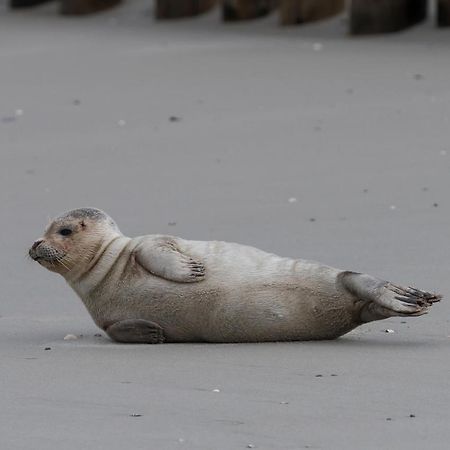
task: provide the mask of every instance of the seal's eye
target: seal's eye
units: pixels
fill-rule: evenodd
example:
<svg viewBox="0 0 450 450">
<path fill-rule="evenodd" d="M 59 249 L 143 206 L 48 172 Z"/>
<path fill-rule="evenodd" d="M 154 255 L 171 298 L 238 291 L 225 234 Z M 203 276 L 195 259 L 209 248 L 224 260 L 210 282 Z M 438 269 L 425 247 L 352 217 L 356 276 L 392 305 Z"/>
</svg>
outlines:
<svg viewBox="0 0 450 450">
<path fill-rule="evenodd" d="M 59 230 L 59 234 L 64 235 L 62 236 L 67 236 L 71 234 L 72 234 L 72 230 L 67 228 L 62 228 L 64 229 Z"/>
</svg>

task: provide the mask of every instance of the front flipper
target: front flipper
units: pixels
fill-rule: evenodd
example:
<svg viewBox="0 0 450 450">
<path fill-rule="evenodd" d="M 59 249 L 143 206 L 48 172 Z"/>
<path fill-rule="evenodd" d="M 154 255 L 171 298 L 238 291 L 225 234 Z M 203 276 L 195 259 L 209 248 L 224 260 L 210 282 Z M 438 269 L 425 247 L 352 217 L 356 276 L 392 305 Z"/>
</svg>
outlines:
<svg viewBox="0 0 450 450">
<path fill-rule="evenodd" d="M 128 319 L 126 320 L 118 321 L 107 327 L 105 330 L 109 337 L 115 341 L 123 343 L 137 343 L 158 344 L 164 342 L 164 338 L 163 329 L 157 324 L 150 321 L 139 319 Z"/>
<path fill-rule="evenodd" d="M 369 275 L 350 272 L 342 272 L 341 279 L 344 286 L 359 299 L 366 302 L 361 311 L 361 321 L 366 322 L 383 319 L 394 316 L 419 316 L 428 313 L 430 307 L 441 299 L 440 295 L 422 291 L 410 287 L 406 288 L 395 285 L 392 283 L 378 279 Z"/>
<path fill-rule="evenodd" d="M 201 281 L 205 275 L 205 267 L 201 262 L 197 261 L 179 249 L 174 238 L 162 238 L 158 240 L 145 240 L 136 248 L 135 253 L 136 261 L 149 272 L 167 280 L 185 283 L 196 282 Z"/>
</svg>

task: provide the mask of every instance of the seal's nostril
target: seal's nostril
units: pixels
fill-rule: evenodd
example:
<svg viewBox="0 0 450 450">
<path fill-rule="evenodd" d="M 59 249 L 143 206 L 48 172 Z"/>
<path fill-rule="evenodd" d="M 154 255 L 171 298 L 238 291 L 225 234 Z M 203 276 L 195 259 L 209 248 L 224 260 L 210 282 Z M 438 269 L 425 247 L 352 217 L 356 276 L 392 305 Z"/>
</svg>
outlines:
<svg viewBox="0 0 450 450">
<path fill-rule="evenodd" d="M 43 241 L 43 239 L 38 239 L 40 240 L 37 240 L 33 243 L 32 248 L 33 250 L 37 248 Z"/>
</svg>

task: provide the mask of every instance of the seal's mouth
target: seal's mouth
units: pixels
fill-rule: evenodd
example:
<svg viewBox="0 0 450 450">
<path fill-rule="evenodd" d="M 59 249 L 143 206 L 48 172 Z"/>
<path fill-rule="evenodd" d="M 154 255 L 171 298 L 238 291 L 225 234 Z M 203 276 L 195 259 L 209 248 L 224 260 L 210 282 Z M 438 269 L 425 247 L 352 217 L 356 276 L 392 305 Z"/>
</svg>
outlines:
<svg viewBox="0 0 450 450">
<path fill-rule="evenodd" d="M 51 264 L 53 265 L 61 262 L 61 260 L 65 257 L 65 253 L 50 246 L 38 245 L 39 246 L 34 246 L 30 248 L 28 253 L 31 258 L 35 261 L 41 264 Z"/>
</svg>

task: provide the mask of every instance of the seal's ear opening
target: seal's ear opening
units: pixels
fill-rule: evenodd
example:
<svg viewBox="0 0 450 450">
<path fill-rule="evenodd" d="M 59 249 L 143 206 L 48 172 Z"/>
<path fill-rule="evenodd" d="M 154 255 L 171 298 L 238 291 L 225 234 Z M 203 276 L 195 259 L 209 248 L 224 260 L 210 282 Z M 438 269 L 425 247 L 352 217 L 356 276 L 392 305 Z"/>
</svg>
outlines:
<svg viewBox="0 0 450 450">
<path fill-rule="evenodd" d="M 82 220 L 80 224 L 83 230 L 84 229 L 86 228 L 86 224 L 84 220 Z"/>
</svg>

